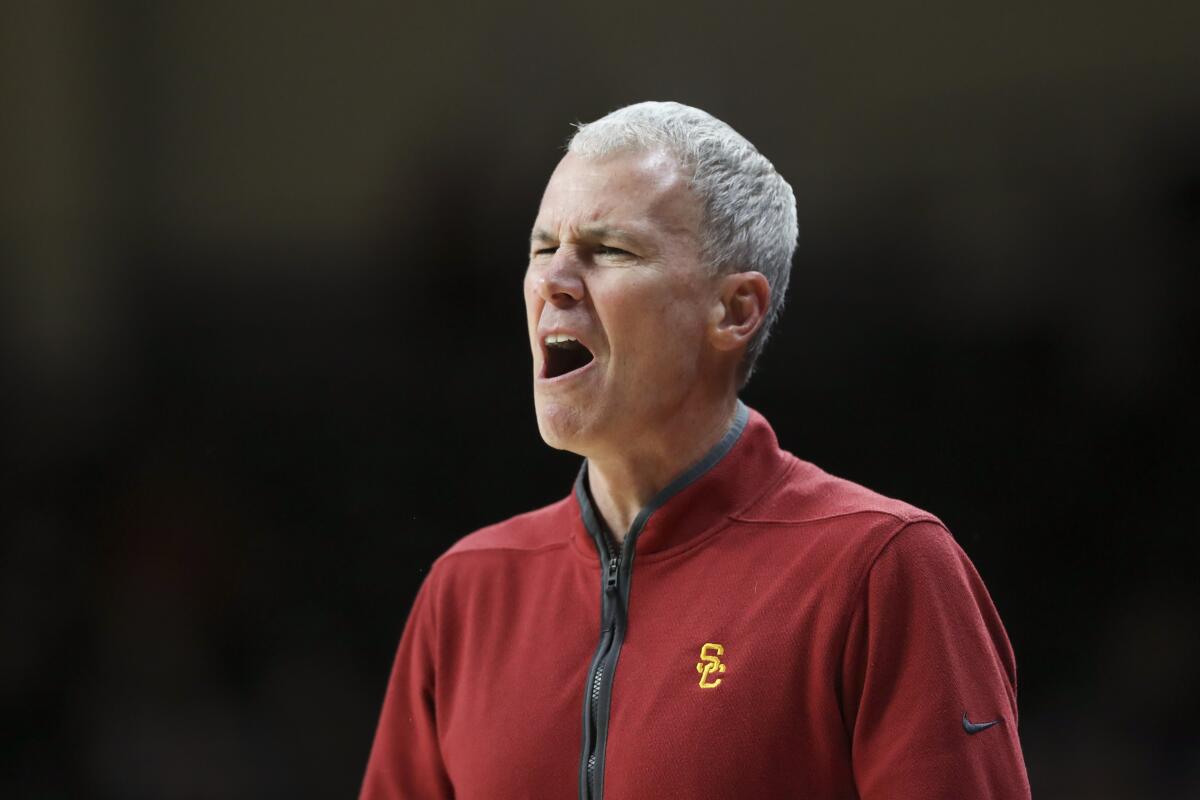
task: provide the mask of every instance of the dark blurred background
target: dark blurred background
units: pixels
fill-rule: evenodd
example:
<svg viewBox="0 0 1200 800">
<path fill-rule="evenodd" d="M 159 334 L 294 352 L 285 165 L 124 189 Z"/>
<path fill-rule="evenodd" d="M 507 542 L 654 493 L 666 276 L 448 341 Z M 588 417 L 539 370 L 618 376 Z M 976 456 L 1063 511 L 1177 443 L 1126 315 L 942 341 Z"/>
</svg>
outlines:
<svg viewBox="0 0 1200 800">
<path fill-rule="evenodd" d="M 57 0 L 0 6 L 0 356 L 3 408 L 0 687 L 4 717 L 0 793 L 4 798 L 334 798 L 356 794 L 393 654 L 412 596 L 434 557 L 471 529 L 565 495 L 578 460 L 542 445 L 534 421 L 520 287 L 530 222 L 570 126 L 637 99 L 676 99 L 713 111 L 755 142 L 797 189 L 802 231 L 788 311 L 744 399 L 769 417 L 787 448 L 831 471 L 932 510 L 947 522 L 988 583 L 1019 657 L 1022 743 L 1037 798 L 1200 797 L 1200 639 L 1197 635 L 1197 417 L 1188 379 L 1197 371 L 1200 229 L 1200 4 L 1190 3 L 850 4 L 758 10 L 709 1 L 589 6 L 238 2 L 109 3 Z"/>
</svg>

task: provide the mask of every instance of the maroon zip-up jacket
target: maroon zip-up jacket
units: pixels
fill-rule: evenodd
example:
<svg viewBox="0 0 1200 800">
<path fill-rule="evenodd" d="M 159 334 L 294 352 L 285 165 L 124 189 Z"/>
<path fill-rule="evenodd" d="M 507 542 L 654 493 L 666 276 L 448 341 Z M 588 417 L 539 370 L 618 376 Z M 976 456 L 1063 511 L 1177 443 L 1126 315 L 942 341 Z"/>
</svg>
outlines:
<svg viewBox="0 0 1200 800">
<path fill-rule="evenodd" d="M 709 455 L 664 490 L 636 520 L 619 551 L 599 522 L 588 496 L 585 464 L 571 497 L 475 532 L 438 559 L 417 595 L 395 662 L 361 792 L 365 800 L 404 798 L 772 798 L 921 800 L 1030 797 L 1018 738 L 1015 659 L 998 615 L 978 574 L 937 517 L 838 478 L 780 449 L 766 420 L 740 403 L 737 421 Z"/>
</svg>

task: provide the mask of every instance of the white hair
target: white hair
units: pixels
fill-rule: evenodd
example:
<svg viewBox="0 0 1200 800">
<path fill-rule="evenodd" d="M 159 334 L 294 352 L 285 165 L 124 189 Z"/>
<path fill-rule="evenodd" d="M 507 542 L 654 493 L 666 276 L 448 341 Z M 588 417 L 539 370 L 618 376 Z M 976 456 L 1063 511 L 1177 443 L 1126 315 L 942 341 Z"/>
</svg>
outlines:
<svg viewBox="0 0 1200 800">
<path fill-rule="evenodd" d="M 727 124 L 700 109 L 674 102 L 645 102 L 625 106 L 591 123 L 578 124 L 567 151 L 586 158 L 601 158 L 619 151 L 663 150 L 675 158 L 702 204 L 704 214 L 699 244 L 705 264 L 715 274 L 754 270 L 764 273 L 772 291 L 764 322 L 748 346 L 741 368 L 740 385 L 745 386 L 783 305 L 798 237 L 796 204 L 792 188 L 756 148 Z"/>
</svg>

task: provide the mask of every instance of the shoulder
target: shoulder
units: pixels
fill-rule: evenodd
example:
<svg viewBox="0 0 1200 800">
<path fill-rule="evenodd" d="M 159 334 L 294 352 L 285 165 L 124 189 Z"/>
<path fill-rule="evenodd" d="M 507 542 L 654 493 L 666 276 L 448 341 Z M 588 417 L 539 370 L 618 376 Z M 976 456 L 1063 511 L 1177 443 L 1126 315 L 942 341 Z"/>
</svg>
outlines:
<svg viewBox="0 0 1200 800">
<path fill-rule="evenodd" d="M 556 502 L 534 510 L 516 515 L 500 522 L 479 529 L 463 537 L 446 551 L 437 561 L 444 562 L 465 554 L 532 552 L 566 546 L 571 523 L 579 517 L 573 498 L 569 496 Z"/>
<path fill-rule="evenodd" d="M 544 576 L 560 571 L 563 555 L 570 547 L 571 522 L 578 526 L 578 505 L 571 496 L 557 502 L 481 528 L 463 537 L 436 559 L 429 572 L 427 580 L 438 616 L 455 613 L 471 602 L 504 603 L 515 597 L 530 586 L 540 585 Z"/>
<path fill-rule="evenodd" d="M 734 515 L 734 523 L 765 533 L 772 530 L 774 534 L 761 539 L 773 542 L 773 546 L 813 553 L 851 578 L 851 586 L 863 577 L 877 558 L 887 551 L 899 549 L 954 546 L 948 530 L 937 516 L 908 502 L 888 496 L 850 480 L 830 474 L 812 463 L 792 457 L 792 463 L 781 480 L 752 504 Z"/>
<path fill-rule="evenodd" d="M 801 524 L 828 521 L 851 517 L 877 520 L 885 524 L 891 522 L 901 526 L 918 522 L 941 523 L 935 515 L 904 501 L 887 496 L 847 479 L 830 474 L 812 463 L 793 457 L 792 464 L 785 478 L 750 507 L 739 514 L 742 521 L 752 522 L 757 521 Z"/>
</svg>

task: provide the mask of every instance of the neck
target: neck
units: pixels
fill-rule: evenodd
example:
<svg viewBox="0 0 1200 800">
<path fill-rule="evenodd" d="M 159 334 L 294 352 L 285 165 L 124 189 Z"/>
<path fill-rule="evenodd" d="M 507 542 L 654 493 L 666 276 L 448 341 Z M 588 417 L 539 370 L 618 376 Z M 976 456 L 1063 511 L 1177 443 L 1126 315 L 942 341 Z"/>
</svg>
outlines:
<svg viewBox="0 0 1200 800">
<path fill-rule="evenodd" d="M 596 510 L 618 543 L 622 543 L 639 512 L 675 478 L 710 451 L 728 430 L 736 414 L 736 396 L 730 396 L 726 402 L 695 411 L 677 413 L 655 431 L 655 435 L 639 439 L 634 447 L 611 453 L 588 457 L 588 482 Z"/>
</svg>

